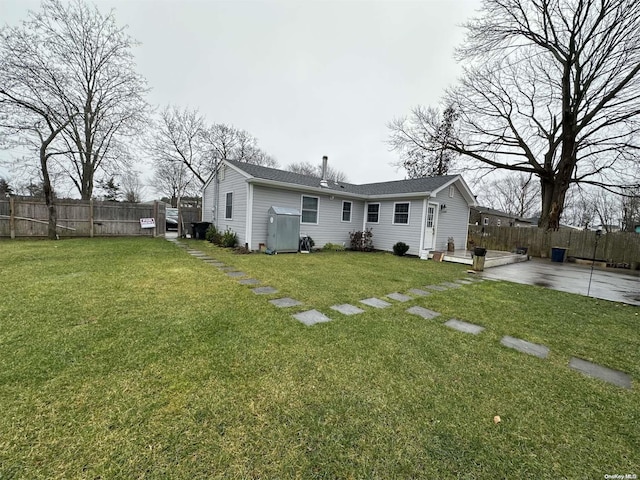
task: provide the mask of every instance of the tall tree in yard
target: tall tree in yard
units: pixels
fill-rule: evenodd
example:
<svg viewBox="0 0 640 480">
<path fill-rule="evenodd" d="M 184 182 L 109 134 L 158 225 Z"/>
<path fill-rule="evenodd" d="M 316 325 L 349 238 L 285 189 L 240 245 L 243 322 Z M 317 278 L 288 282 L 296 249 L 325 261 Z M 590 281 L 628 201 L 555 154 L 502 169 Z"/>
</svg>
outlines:
<svg viewBox="0 0 640 480">
<path fill-rule="evenodd" d="M 0 30 L 0 128 L 3 133 L 4 142 L 10 147 L 19 146 L 25 147 L 37 153 L 39 175 L 42 179 L 42 187 L 48 211 L 48 238 L 56 239 L 57 212 L 55 206 L 55 197 L 50 172 L 52 160 L 56 155 L 62 155 L 67 152 L 56 147 L 54 142 L 59 139 L 63 131 L 78 116 L 78 112 L 70 102 L 65 87 L 70 81 L 70 73 L 63 67 L 49 61 L 46 51 L 49 46 L 45 38 L 34 33 L 26 23 L 21 27 L 5 27 Z"/>
<path fill-rule="evenodd" d="M 190 191 L 192 194 L 201 188 L 220 162 L 227 159 L 267 166 L 276 166 L 278 162 L 257 146 L 257 139 L 247 132 L 225 124 L 217 124 L 208 125 L 204 117 L 197 110 L 167 105 L 160 113 L 146 142 L 148 150 L 153 160 L 155 172 L 154 176 L 155 190 L 173 199 L 177 195 L 181 196 Z"/>
<path fill-rule="evenodd" d="M 136 43 L 116 22 L 113 13 L 104 16 L 97 8 L 79 0 L 64 3 L 59 0 L 44 0 L 40 12 L 30 12 L 28 20 L 19 28 L 7 30 L 7 41 L 12 41 L 8 32 L 19 33 L 38 45 L 29 55 L 15 60 L 39 68 L 44 66 L 54 72 L 53 78 L 60 92 L 46 92 L 65 114 L 71 120 L 56 138 L 57 150 L 66 152 L 64 156 L 55 158 L 56 166 L 65 172 L 83 199 L 92 198 L 96 172 L 104 169 L 107 179 L 116 171 L 124 168 L 129 157 L 125 154 L 127 139 L 140 129 L 147 106 L 143 97 L 147 90 L 145 80 L 136 73 L 132 50 Z"/>
<path fill-rule="evenodd" d="M 557 229 L 568 189 L 574 184 L 587 184 L 618 192 L 638 186 L 640 180 L 634 175 L 640 130 L 640 11 L 636 0 L 484 0 L 481 16 L 467 23 L 467 39 L 457 53 L 459 59 L 467 62 L 460 83 L 446 92 L 444 102 L 459 112 L 456 137 L 442 140 L 442 147 L 490 169 L 504 169 L 534 175 L 540 183 L 540 228 Z M 423 128 L 433 137 L 438 124 L 429 121 Z"/>
</svg>

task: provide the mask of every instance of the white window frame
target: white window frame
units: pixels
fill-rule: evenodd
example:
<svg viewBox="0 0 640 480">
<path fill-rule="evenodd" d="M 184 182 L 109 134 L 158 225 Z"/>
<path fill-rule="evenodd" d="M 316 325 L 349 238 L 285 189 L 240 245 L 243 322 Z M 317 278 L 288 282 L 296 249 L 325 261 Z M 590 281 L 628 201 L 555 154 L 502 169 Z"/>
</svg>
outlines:
<svg viewBox="0 0 640 480">
<path fill-rule="evenodd" d="M 353 206 L 353 202 L 344 200 L 342 201 L 341 222 L 347 223 L 351 223 L 352 219 Z M 344 208 L 346 203 L 350 204 L 349 215 L 349 219 L 347 220 L 344 219 L 344 215 L 345 211 Z"/>
<path fill-rule="evenodd" d="M 393 214 L 392 219 L 392 224 L 397 225 L 409 225 L 410 216 L 411 202 L 394 202 Z M 406 213 L 407 217 L 407 221 L 405 222 L 396 222 L 396 215 L 399 213 L 396 210 L 397 205 L 404 205 L 404 204 L 408 205 L 408 208 Z M 400 212 L 400 214 L 405 214 L 405 212 Z"/>
<path fill-rule="evenodd" d="M 449 188 L 449 198 L 453 198 L 455 194 L 455 188 L 452 184 Z"/>
<path fill-rule="evenodd" d="M 375 202 L 371 203 L 368 203 L 367 206 L 366 219 L 366 223 L 377 224 L 381 223 L 380 222 L 381 204 L 380 202 Z M 373 205 L 378 205 L 377 220 L 378 221 L 372 222 L 374 221 L 369 221 L 369 207 Z"/>
<path fill-rule="evenodd" d="M 497 226 L 501 226 L 501 220 L 499 217 L 497 220 Z"/>
<path fill-rule="evenodd" d="M 225 195 L 225 215 L 224 219 L 227 220 L 233 220 L 233 202 L 234 192 L 232 191 L 230 192 L 226 192 Z M 231 215 L 227 216 L 229 208 L 230 206 L 231 208 Z M 231 195 L 231 202 L 230 205 L 228 201 L 229 199 L 229 195 Z"/>
<path fill-rule="evenodd" d="M 483 217 L 483 224 L 484 226 L 488 226 L 489 224 L 489 218 L 487 217 Z"/>
<path fill-rule="evenodd" d="M 301 206 L 300 213 L 301 211 L 300 222 L 301 224 L 312 225 L 318 225 L 319 221 L 319 213 L 320 197 L 308 195 L 301 195 Z M 312 198 L 316 200 L 316 222 L 309 222 L 303 221 L 304 216 L 303 211 L 315 211 L 310 209 L 304 209 L 304 198 Z"/>
</svg>

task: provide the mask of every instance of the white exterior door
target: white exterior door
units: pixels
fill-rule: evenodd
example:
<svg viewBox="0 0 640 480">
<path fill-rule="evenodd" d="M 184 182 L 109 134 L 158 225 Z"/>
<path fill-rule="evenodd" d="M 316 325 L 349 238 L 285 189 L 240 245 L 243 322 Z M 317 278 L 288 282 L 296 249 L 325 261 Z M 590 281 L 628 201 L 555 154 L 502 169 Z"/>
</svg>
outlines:
<svg viewBox="0 0 640 480">
<path fill-rule="evenodd" d="M 425 229 L 423 239 L 423 250 L 430 250 L 434 248 L 435 240 L 436 226 L 437 204 L 428 203 L 427 206 L 425 224 Z"/>
</svg>

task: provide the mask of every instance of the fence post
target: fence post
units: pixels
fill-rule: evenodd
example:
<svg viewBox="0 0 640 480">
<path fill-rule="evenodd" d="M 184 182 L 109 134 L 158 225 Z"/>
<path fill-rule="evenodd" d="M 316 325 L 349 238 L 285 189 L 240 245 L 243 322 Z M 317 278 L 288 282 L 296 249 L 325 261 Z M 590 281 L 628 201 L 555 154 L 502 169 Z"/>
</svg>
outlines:
<svg viewBox="0 0 640 480">
<path fill-rule="evenodd" d="M 153 238 L 157 237 L 158 220 L 158 202 L 156 199 L 154 202 L 154 216 L 155 222 L 154 220 Z"/>
<path fill-rule="evenodd" d="M 10 226 L 10 235 L 11 239 L 15 239 L 15 200 L 13 196 L 10 196 L 9 198 L 10 212 L 10 216 L 9 220 Z"/>
</svg>

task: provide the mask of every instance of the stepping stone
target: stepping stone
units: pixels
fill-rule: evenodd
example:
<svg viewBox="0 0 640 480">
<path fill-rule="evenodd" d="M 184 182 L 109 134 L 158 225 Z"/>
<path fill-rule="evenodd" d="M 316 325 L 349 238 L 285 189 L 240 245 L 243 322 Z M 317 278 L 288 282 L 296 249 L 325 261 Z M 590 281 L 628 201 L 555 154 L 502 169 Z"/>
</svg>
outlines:
<svg viewBox="0 0 640 480">
<path fill-rule="evenodd" d="M 345 315 L 352 315 L 362 313 L 365 311 L 355 306 L 348 304 L 342 304 L 340 305 L 335 305 L 330 307 L 330 308 L 339 312 Z"/>
<path fill-rule="evenodd" d="M 400 302 L 406 302 L 412 300 L 413 298 L 409 296 L 396 292 L 392 293 L 385 296 L 387 297 Z"/>
<path fill-rule="evenodd" d="M 407 292 L 417 296 L 425 296 L 430 294 L 431 292 L 419 289 L 411 289 Z"/>
<path fill-rule="evenodd" d="M 440 313 L 421 307 L 417 306 L 413 306 L 405 311 L 411 314 L 420 316 L 423 318 L 427 319 L 431 319 L 436 317 L 440 315 Z"/>
<path fill-rule="evenodd" d="M 467 280 L 459 279 L 455 281 L 457 282 L 464 285 L 469 285 L 474 283 L 473 281 Z"/>
<path fill-rule="evenodd" d="M 501 344 L 507 347 L 515 349 L 523 353 L 536 356 L 543 359 L 547 357 L 549 352 L 548 347 L 539 344 L 535 344 L 527 341 L 512 337 L 508 336 L 504 336 L 501 340 Z"/>
<path fill-rule="evenodd" d="M 569 368 L 576 370 L 587 376 L 599 379 L 623 388 L 631 389 L 631 377 L 626 373 L 606 367 L 574 357 L 571 357 L 569 364 Z"/>
<path fill-rule="evenodd" d="M 461 286 L 460 284 L 451 282 L 444 282 L 440 285 L 451 288 L 460 288 Z"/>
<path fill-rule="evenodd" d="M 331 319 L 327 317 L 319 311 L 315 310 L 311 310 L 299 313 L 293 315 L 293 317 L 308 326 L 311 326 L 317 323 L 329 322 Z"/>
<path fill-rule="evenodd" d="M 272 287 L 268 286 L 263 286 L 265 287 L 258 287 L 251 290 L 256 294 L 271 294 L 276 293 L 279 291 L 278 290 Z"/>
<path fill-rule="evenodd" d="M 362 303 L 372 307 L 379 308 L 385 308 L 391 306 L 391 304 L 385 301 L 375 298 L 370 298 L 359 301 Z"/>
<path fill-rule="evenodd" d="M 243 279 L 239 280 L 239 283 L 245 285 L 255 285 L 260 283 L 260 281 L 256 279 L 250 278 L 246 279 Z"/>
<path fill-rule="evenodd" d="M 455 319 L 449 319 L 444 325 L 454 329 L 465 333 L 469 333 L 475 335 L 477 335 L 482 332 L 485 328 L 481 326 L 462 321 Z"/>
<path fill-rule="evenodd" d="M 204 262 L 206 263 L 213 266 L 220 267 L 224 267 L 225 265 L 226 264 L 213 260 L 208 260 Z"/>
<path fill-rule="evenodd" d="M 424 287 L 431 290 L 442 291 L 446 291 L 447 289 L 446 287 L 439 285 L 428 285 Z"/>
<path fill-rule="evenodd" d="M 243 272 L 239 271 L 231 271 L 226 273 L 230 277 L 242 277 L 247 275 Z"/>
<path fill-rule="evenodd" d="M 288 297 L 284 297 L 286 298 L 283 298 L 271 300 L 269 302 L 274 305 L 281 308 L 297 306 L 302 304 L 302 302 L 296 300 Z"/>
</svg>

